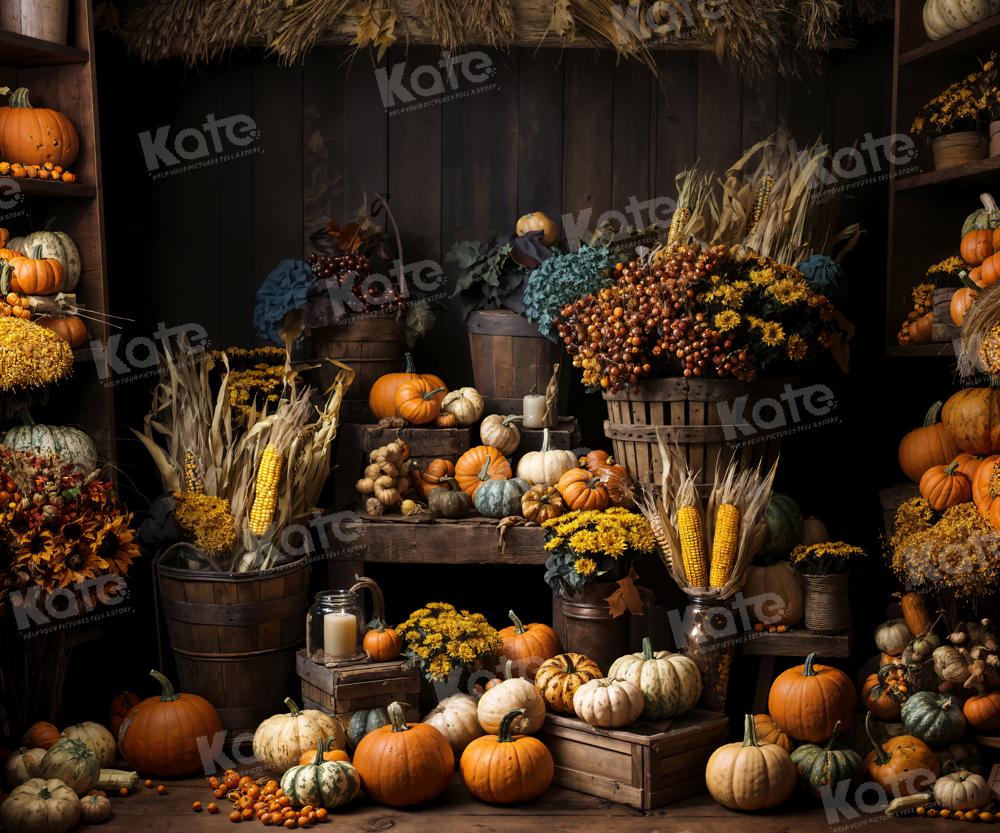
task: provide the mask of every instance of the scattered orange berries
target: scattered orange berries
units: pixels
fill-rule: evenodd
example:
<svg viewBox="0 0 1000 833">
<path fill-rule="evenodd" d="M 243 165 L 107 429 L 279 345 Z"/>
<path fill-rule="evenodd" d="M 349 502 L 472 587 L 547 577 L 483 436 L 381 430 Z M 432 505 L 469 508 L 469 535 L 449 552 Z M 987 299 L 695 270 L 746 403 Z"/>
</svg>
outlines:
<svg viewBox="0 0 1000 833">
<path fill-rule="evenodd" d="M 218 805 L 213 802 L 207 805 L 207 811 L 211 814 L 219 814 L 219 809 Z"/>
<path fill-rule="evenodd" d="M 143 783 L 146 788 L 153 788 L 154 784 L 152 780 L 148 779 L 146 779 Z"/>
<path fill-rule="evenodd" d="M 203 808 L 202 801 L 194 801 L 192 804 L 192 810 L 195 812 L 201 812 Z"/>
<path fill-rule="evenodd" d="M 127 787 L 121 787 L 118 791 L 119 795 L 122 797 L 126 797 L 129 795 L 129 791 Z"/>
<path fill-rule="evenodd" d="M 25 178 L 53 181 L 61 181 L 69 183 L 77 181 L 75 175 L 50 162 L 46 162 L 42 165 L 26 165 L 17 162 L 11 163 L 4 161 L 0 161 L 0 176 L 12 176 L 16 178 Z"/>
<path fill-rule="evenodd" d="M 162 783 L 156 787 L 157 794 L 162 795 L 166 795 L 168 792 L 166 787 Z"/>
</svg>

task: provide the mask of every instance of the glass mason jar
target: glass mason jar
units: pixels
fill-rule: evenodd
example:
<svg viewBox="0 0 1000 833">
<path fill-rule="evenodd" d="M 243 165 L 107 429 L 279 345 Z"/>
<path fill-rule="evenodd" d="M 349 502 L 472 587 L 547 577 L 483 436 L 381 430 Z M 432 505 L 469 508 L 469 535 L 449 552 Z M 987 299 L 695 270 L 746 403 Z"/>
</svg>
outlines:
<svg viewBox="0 0 1000 833">
<path fill-rule="evenodd" d="M 306 631 L 306 646 L 307 656 L 316 663 L 331 666 L 362 661 L 366 658 L 362 643 L 365 625 L 364 611 L 357 593 L 353 589 L 328 591 L 317 594 L 307 616 Z"/>
</svg>

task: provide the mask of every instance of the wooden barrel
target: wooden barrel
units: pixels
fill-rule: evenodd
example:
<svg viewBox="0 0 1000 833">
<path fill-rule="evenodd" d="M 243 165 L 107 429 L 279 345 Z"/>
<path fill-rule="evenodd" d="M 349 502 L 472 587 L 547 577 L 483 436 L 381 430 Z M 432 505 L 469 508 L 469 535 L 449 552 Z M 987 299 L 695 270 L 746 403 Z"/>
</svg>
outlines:
<svg viewBox="0 0 1000 833">
<path fill-rule="evenodd" d="M 783 434 L 795 429 L 785 412 L 775 410 L 784 406 L 780 398 L 790 380 L 770 379 L 747 383 L 734 380 L 667 378 L 640 382 L 635 391 L 628 388 L 614 394 L 604 393 L 609 417 L 604 424 L 605 435 L 612 441 L 614 456 L 637 482 L 658 484 L 663 471 L 657 435 L 661 435 L 666 445 L 677 444 L 693 472 L 702 471 L 697 480 L 702 491 L 712 481 L 716 465 L 724 466 L 736 455 L 748 466 L 762 461 L 768 466 L 777 458 Z"/>
<path fill-rule="evenodd" d="M 535 386 L 539 393 L 544 393 L 555 364 L 562 360 L 562 351 L 559 345 L 540 335 L 536 326 L 523 316 L 506 309 L 474 311 L 467 321 L 475 387 L 485 399 L 487 413 L 522 413 L 523 397 Z M 560 385 L 560 410 L 564 410 L 566 385 Z M 560 381 L 567 382 L 569 374 L 563 373 Z"/>
<path fill-rule="evenodd" d="M 216 707 L 231 738 L 235 733 L 252 732 L 263 719 L 283 710 L 282 701 L 298 688 L 295 653 L 304 642 L 308 595 L 309 565 L 305 560 L 261 573 L 233 574 L 186 569 L 183 565 L 183 545 L 175 545 L 159 556 L 155 563 L 160 603 L 167 625 L 169 639 L 178 671 L 180 689 L 203 696 Z"/>
<path fill-rule="evenodd" d="M 358 422 L 373 422 L 367 406 L 368 395 L 373 384 L 381 375 L 401 371 L 405 349 L 405 323 L 392 318 L 360 318 L 345 324 L 316 328 L 311 331 L 317 357 L 340 360 L 355 371 L 355 379 L 345 394 L 342 416 L 345 421 Z M 321 389 L 326 390 L 333 382 L 338 369 L 328 362 L 323 362 L 318 370 Z"/>
</svg>

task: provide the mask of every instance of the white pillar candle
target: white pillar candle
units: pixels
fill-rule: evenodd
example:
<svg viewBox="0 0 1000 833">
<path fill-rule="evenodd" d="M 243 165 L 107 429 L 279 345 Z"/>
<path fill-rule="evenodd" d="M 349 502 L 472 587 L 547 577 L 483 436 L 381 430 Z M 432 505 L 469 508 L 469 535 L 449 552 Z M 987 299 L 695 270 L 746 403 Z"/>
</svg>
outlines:
<svg viewBox="0 0 1000 833">
<path fill-rule="evenodd" d="M 546 408 L 545 396 L 541 394 L 527 394 L 523 400 L 523 427 L 530 429 L 540 429 L 544 427 L 544 420 Z"/>
<path fill-rule="evenodd" d="M 347 658 L 354 656 L 357 651 L 357 620 L 353 614 L 343 613 L 327 613 L 324 618 L 324 651 L 329 659 Z"/>
</svg>

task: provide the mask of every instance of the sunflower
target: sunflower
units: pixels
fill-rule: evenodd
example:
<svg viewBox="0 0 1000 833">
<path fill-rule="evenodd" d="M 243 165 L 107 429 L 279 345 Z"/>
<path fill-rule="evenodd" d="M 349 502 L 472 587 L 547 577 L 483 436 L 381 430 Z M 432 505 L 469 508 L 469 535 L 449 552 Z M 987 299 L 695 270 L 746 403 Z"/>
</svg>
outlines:
<svg viewBox="0 0 1000 833">
<path fill-rule="evenodd" d="M 793 361 L 800 361 L 806 356 L 808 344 L 805 338 L 801 334 L 795 333 L 789 337 L 787 347 L 787 356 Z"/>
<path fill-rule="evenodd" d="M 102 527 L 96 532 L 94 544 L 94 553 L 109 562 L 112 572 L 122 575 L 126 574 L 133 559 L 139 555 L 139 548 L 135 540 L 135 534 L 129 525 L 132 517 L 119 514 L 108 518 Z"/>
<path fill-rule="evenodd" d="M 715 327 L 721 332 L 728 332 L 739 326 L 742 320 L 738 312 L 734 310 L 726 310 L 717 314 L 714 319 Z"/>
<path fill-rule="evenodd" d="M 595 573 L 597 568 L 596 562 L 592 559 L 588 557 L 582 557 L 575 560 L 574 564 L 574 568 L 581 576 L 589 576 Z"/>
<path fill-rule="evenodd" d="M 785 340 L 785 332 L 781 325 L 777 322 L 765 322 L 762 328 L 761 338 L 764 344 L 771 347 L 775 347 L 781 345 Z"/>
</svg>

